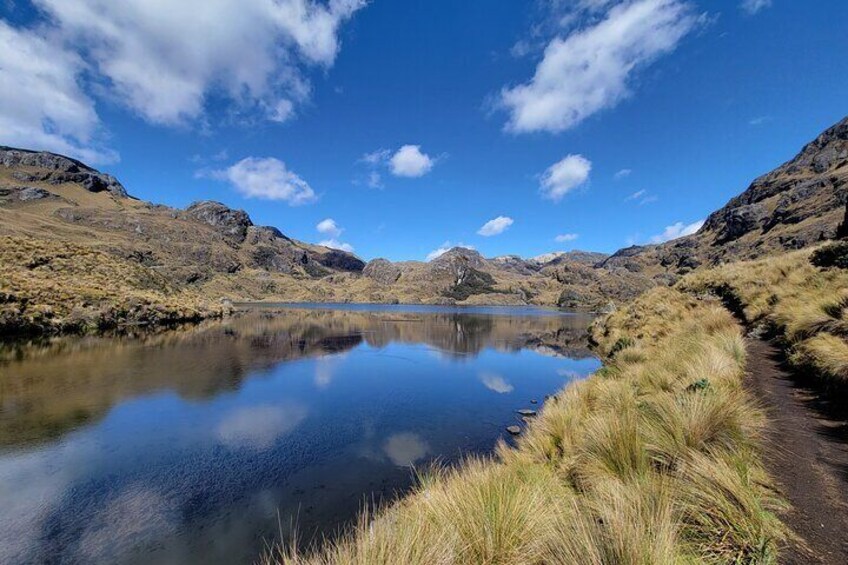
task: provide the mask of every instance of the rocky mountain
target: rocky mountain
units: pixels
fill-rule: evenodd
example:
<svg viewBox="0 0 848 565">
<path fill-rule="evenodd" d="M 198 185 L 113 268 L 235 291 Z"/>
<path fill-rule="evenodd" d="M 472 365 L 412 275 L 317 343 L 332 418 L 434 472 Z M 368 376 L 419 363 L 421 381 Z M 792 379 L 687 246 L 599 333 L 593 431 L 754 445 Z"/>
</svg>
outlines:
<svg viewBox="0 0 848 565">
<path fill-rule="evenodd" d="M 376 259 L 366 263 L 352 254 L 294 240 L 275 227 L 255 225 L 247 213 L 212 201 L 196 202 L 182 210 L 133 199 L 117 179 L 75 160 L 55 154 L 0 146 L 0 331 L 25 328 L 37 331 L 95 325 L 108 327 L 120 323 L 176 321 L 219 313 L 223 300 L 396 302 L 450 304 L 536 304 L 598 310 L 611 302 L 629 300 L 652 286 L 673 283 L 679 276 L 698 267 L 796 249 L 835 236 L 844 218 L 848 226 L 848 117 L 805 146 L 795 158 L 753 182 L 746 190 L 709 216 L 698 233 L 659 245 L 628 247 L 609 256 L 584 251 L 558 252 L 527 259 L 512 254 L 488 259 L 471 249 L 455 248 L 429 262 Z"/>
<path fill-rule="evenodd" d="M 751 259 L 811 245 L 835 237 L 848 202 L 848 116 L 806 145 L 794 158 L 772 171 L 754 180 L 748 188 L 721 208 L 708 216 L 703 226 L 697 233 L 662 244 L 622 249 L 598 265 L 603 268 L 624 270 L 670 280 L 702 265 L 712 265 L 742 259 Z"/>
</svg>

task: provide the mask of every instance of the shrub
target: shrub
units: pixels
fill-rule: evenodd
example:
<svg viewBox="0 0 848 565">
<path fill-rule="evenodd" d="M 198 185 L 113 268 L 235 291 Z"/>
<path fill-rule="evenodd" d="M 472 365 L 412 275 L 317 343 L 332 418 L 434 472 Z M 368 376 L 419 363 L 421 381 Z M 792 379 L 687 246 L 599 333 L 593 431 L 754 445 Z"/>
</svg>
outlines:
<svg viewBox="0 0 848 565">
<path fill-rule="evenodd" d="M 848 269 L 848 241 L 841 241 L 832 243 L 819 248 L 812 253 L 810 260 L 813 265 L 822 268 L 831 268 Z"/>
</svg>

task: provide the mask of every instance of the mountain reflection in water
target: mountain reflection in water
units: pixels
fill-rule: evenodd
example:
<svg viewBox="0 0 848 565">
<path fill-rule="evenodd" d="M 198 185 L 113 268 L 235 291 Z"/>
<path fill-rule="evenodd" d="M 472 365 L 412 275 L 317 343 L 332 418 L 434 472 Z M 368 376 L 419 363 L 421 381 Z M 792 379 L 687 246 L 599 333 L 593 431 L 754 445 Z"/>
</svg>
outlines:
<svg viewBox="0 0 848 565">
<path fill-rule="evenodd" d="M 258 311 L 180 331 L 120 338 L 61 338 L 38 344 L 9 344 L 0 349 L 0 539 L 0 562 L 70 561 L 77 562 L 227 562 L 251 560 L 296 519 L 302 536 L 330 535 L 356 513 L 363 501 L 390 497 L 410 486 L 410 467 L 437 458 L 450 463 L 465 454 L 489 452 L 505 426 L 516 422 L 515 411 L 595 369 L 599 365 L 586 348 L 586 316 L 446 312 L 291 309 L 280 311 Z"/>
</svg>

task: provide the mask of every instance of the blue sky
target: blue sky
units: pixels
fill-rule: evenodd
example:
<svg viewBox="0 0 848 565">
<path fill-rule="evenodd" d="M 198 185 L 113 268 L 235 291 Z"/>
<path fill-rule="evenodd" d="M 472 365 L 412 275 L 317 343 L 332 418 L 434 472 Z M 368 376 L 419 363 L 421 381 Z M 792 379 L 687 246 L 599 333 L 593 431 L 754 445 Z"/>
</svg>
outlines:
<svg viewBox="0 0 848 565">
<path fill-rule="evenodd" d="M 683 233 L 747 186 L 752 179 L 787 160 L 820 131 L 845 116 L 848 87 L 848 3 L 836 0 L 809 3 L 784 0 L 586 0 L 430 1 L 187 0 L 177 3 L 161 0 L 0 0 L 0 144 L 52 150 L 78 156 L 117 176 L 135 197 L 181 207 L 200 199 L 213 199 L 248 211 L 256 223 L 276 226 L 292 238 L 352 248 L 361 258 L 420 259 L 452 243 L 473 246 L 487 256 L 512 253 L 527 256 L 568 248 L 610 252 L 632 243 L 648 243 Z"/>
</svg>

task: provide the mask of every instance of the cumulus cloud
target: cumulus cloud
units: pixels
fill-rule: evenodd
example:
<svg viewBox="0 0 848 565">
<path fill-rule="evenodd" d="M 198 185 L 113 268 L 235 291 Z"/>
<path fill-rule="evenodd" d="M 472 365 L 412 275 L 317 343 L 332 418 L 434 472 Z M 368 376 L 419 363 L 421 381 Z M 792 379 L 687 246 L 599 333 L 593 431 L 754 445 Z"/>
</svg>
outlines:
<svg viewBox="0 0 848 565">
<path fill-rule="evenodd" d="M 31 28 L 13 27 L 0 19 L 0 129 L 5 143 L 60 152 L 93 163 L 116 162 L 118 155 L 104 146 L 105 137 L 92 94 L 123 105 L 152 124 L 207 124 L 208 99 L 228 100 L 227 114 L 258 115 L 279 123 L 293 118 L 297 105 L 307 101 L 311 89 L 307 71 L 331 67 L 340 48 L 339 28 L 367 3 L 363 0 L 330 0 L 322 3 L 309 0 L 184 0 L 167 3 L 144 0 L 32 0 L 45 17 L 43 23 Z"/>
<path fill-rule="evenodd" d="M 350 253 L 354 252 L 354 247 L 348 243 L 342 242 L 334 238 L 330 238 L 319 242 L 319 245 L 333 249 L 344 251 Z"/>
<path fill-rule="evenodd" d="M 580 236 L 575 233 L 567 233 L 558 235 L 554 238 L 556 242 L 562 243 L 575 241 Z"/>
<path fill-rule="evenodd" d="M 501 234 L 515 222 L 511 217 L 499 216 L 498 217 L 487 222 L 477 231 L 478 235 L 488 237 Z"/>
<path fill-rule="evenodd" d="M 743 0 L 740 5 L 741 9 L 751 15 L 755 15 L 762 10 L 768 8 L 772 6 L 772 0 Z"/>
<path fill-rule="evenodd" d="M 570 154 L 558 162 L 548 168 L 541 178 L 541 188 L 544 195 L 557 202 L 566 194 L 587 181 L 592 167 L 591 162 L 581 155 L 574 155 Z"/>
<path fill-rule="evenodd" d="M 150 122 L 165 124 L 181 123 L 203 115 L 209 95 L 222 94 L 243 107 L 260 109 L 270 120 L 283 121 L 291 117 L 295 103 L 306 99 L 310 87 L 303 71 L 312 66 L 327 68 L 332 65 L 339 50 L 338 28 L 365 4 L 365 0 L 334 0 L 324 3 L 301 0 L 184 0 L 166 5 L 146 0 L 108 2 L 101 0 L 33 0 L 48 16 L 64 43 L 86 53 L 98 74 L 107 81 L 115 98 Z"/>
<path fill-rule="evenodd" d="M 370 171 L 364 180 L 354 180 L 355 184 L 365 183 L 369 188 L 383 188 L 383 179 L 379 170 L 386 169 L 394 176 L 412 178 L 424 176 L 435 166 L 437 159 L 423 152 L 420 145 L 404 145 L 395 151 L 388 149 L 379 149 L 365 154 L 357 161 L 364 164 Z"/>
<path fill-rule="evenodd" d="M 428 173 L 432 168 L 434 164 L 434 160 L 428 155 L 422 152 L 420 145 L 404 145 L 394 153 L 389 161 L 392 174 L 401 177 L 420 177 Z"/>
<path fill-rule="evenodd" d="M 462 243 L 458 243 L 454 244 L 449 241 L 445 241 L 442 245 L 432 251 L 426 256 L 426 260 L 430 261 L 439 257 L 454 247 L 458 247 L 471 250 L 474 250 L 476 247 Z"/>
<path fill-rule="evenodd" d="M 666 227 L 663 232 L 650 238 L 650 242 L 653 244 L 657 244 L 661 243 L 696 233 L 704 224 L 705 220 L 699 220 L 689 224 L 685 224 L 682 222 L 676 222 L 676 223 Z"/>
<path fill-rule="evenodd" d="M 76 53 L 64 49 L 51 40 L 50 36 L 27 30 L 17 30 L 0 19 L 0 132 L 3 144 L 58 152 L 95 164 L 118 161 L 118 154 L 102 147 L 100 142 L 102 126 L 93 102 L 80 86 L 81 75 L 85 69 L 85 63 Z"/>
<path fill-rule="evenodd" d="M 327 218 L 318 223 L 316 226 L 317 232 L 328 235 L 332 237 L 339 237 L 344 230 L 338 226 L 336 222 L 331 218 Z"/>
<path fill-rule="evenodd" d="M 562 37 L 557 37 L 549 42 L 531 80 L 523 84 L 502 89 L 499 103 L 510 113 L 505 129 L 517 133 L 539 131 L 560 132 L 571 128 L 597 112 L 614 106 L 630 94 L 629 84 L 634 74 L 660 57 L 673 51 L 684 37 L 695 28 L 699 20 L 689 3 L 682 0 L 638 0 L 614 5 L 601 19 Z M 590 2 L 594 9 L 606 8 L 608 1 Z"/>
<path fill-rule="evenodd" d="M 354 247 L 348 243 L 337 240 L 344 231 L 333 219 L 328 218 L 316 224 L 316 231 L 330 237 L 319 242 L 319 245 L 333 249 L 344 251 L 350 253 L 354 252 Z"/>
<path fill-rule="evenodd" d="M 317 197 L 309 184 L 293 172 L 287 169 L 285 163 L 275 158 L 263 158 L 247 157 L 226 169 L 214 171 L 208 175 L 213 178 L 228 181 L 239 193 L 248 198 L 285 201 L 292 205 L 299 205 L 314 201 Z"/>
</svg>

